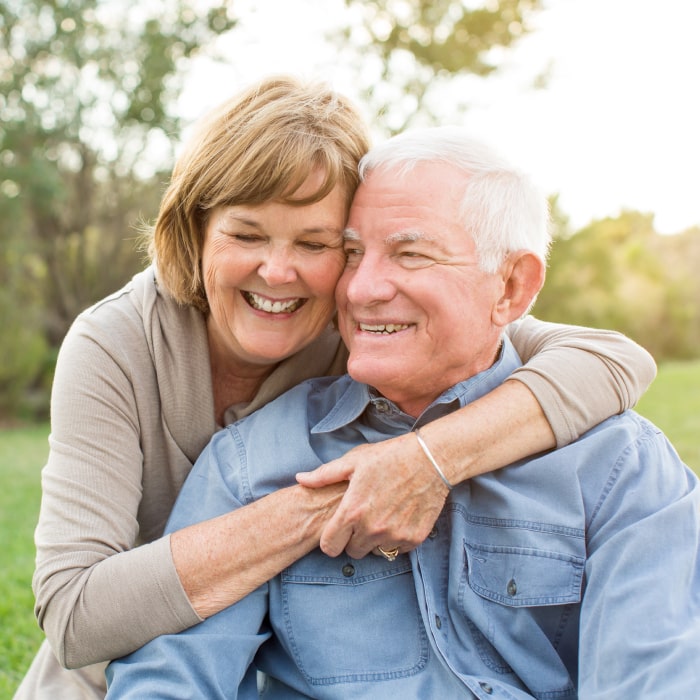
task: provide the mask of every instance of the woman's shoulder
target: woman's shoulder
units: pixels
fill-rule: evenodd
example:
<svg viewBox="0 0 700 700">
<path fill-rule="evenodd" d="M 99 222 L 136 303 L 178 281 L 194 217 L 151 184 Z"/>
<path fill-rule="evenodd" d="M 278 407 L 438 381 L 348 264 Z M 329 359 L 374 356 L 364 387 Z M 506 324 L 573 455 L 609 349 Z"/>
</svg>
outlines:
<svg viewBox="0 0 700 700">
<path fill-rule="evenodd" d="M 72 326 L 82 332 L 88 332 L 108 337 L 124 338 L 134 334 L 152 343 L 153 335 L 168 336 L 172 342 L 179 336 L 185 337 L 193 332 L 195 327 L 204 325 L 202 313 L 195 308 L 178 304 L 158 283 L 156 269 L 150 266 L 133 276 L 123 287 L 90 306 L 78 315 Z"/>
<path fill-rule="evenodd" d="M 105 330 L 113 329 L 119 326 L 130 318 L 136 320 L 143 317 L 143 310 L 144 304 L 149 296 L 155 297 L 155 282 L 152 268 L 148 268 L 135 275 L 119 289 L 89 306 L 80 313 L 73 322 L 71 330 L 76 327 L 84 329 L 91 327 L 96 330 L 101 328 Z"/>
<path fill-rule="evenodd" d="M 90 353 L 107 354 L 120 365 L 160 364 L 164 353 L 186 354 L 190 357 L 206 350 L 206 332 L 203 315 L 196 309 L 178 304 L 166 293 L 159 289 L 154 268 L 149 267 L 136 275 L 120 289 L 86 309 L 75 319 L 64 340 L 62 350 L 70 348 L 70 355 Z M 81 353 L 75 353 L 80 348 L 84 348 Z"/>
</svg>

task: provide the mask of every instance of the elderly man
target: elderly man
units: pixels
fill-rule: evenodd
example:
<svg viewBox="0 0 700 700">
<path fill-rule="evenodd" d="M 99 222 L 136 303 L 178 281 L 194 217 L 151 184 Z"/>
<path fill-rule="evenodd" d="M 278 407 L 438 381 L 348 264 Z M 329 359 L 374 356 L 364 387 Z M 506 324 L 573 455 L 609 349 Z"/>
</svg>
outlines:
<svg viewBox="0 0 700 700">
<path fill-rule="evenodd" d="M 297 470 L 330 461 L 354 446 L 413 431 L 447 499 L 429 539 L 408 554 L 397 541 L 384 543 L 375 556 L 330 558 L 317 549 L 239 603 L 180 635 L 162 637 L 109 667 L 110 697 L 206 697 L 327 698 L 644 698 L 695 697 L 698 687 L 696 666 L 700 653 L 700 486 L 656 427 L 630 411 L 608 420 L 571 445 L 455 486 L 419 433 L 420 426 L 479 397 L 503 381 L 520 362 L 502 329 L 527 311 L 542 285 L 548 242 L 546 204 L 526 178 L 487 149 L 449 128 L 406 133 L 369 152 L 362 165 L 363 179 L 352 208 L 345 241 L 348 264 L 337 291 L 340 330 L 350 350 L 349 376 L 311 380 L 216 436 L 197 463 L 178 501 L 169 528 L 175 529 L 249 503 L 294 481 Z M 258 691 L 256 670 L 265 672 L 264 686 Z"/>
</svg>

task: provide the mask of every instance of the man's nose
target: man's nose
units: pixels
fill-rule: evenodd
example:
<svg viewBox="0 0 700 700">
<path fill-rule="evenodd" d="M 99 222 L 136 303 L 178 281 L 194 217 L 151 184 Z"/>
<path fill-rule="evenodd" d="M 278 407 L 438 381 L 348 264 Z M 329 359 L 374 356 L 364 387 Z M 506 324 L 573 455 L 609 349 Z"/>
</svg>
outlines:
<svg viewBox="0 0 700 700">
<path fill-rule="evenodd" d="M 265 248 L 263 259 L 258 269 L 258 273 L 270 287 L 278 286 L 290 283 L 297 279 L 296 263 L 293 253 L 286 248 L 275 246 L 269 246 Z"/>
<path fill-rule="evenodd" d="M 391 267 L 385 258 L 365 254 L 359 264 L 354 268 L 346 270 L 345 274 L 350 275 L 346 290 L 348 301 L 354 304 L 370 305 L 374 303 L 389 301 L 395 295 L 396 289 L 391 277 Z"/>
</svg>

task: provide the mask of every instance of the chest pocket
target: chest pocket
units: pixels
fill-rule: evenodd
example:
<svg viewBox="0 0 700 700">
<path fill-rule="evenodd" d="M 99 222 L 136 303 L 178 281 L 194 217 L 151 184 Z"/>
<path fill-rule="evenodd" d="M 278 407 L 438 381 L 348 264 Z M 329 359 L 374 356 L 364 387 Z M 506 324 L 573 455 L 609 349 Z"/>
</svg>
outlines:
<svg viewBox="0 0 700 700">
<path fill-rule="evenodd" d="M 578 625 L 576 607 L 580 603 L 585 560 L 583 540 L 559 539 L 550 532 L 539 539 L 532 531 L 523 536 L 523 546 L 512 546 L 519 543 L 515 532 L 510 538 L 511 544 L 467 541 L 464 545 L 464 565 L 459 592 L 459 602 L 474 644 L 484 664 L 495 673 L 517 675 L 535 697 L 576 697 L 574 682 L 576 659 L 562 640 L 577 637 Z M 564 643 L 567 649 L 559 648 Z"/>
<path fill-rule="evenodd" d="M 418 606 L 409 557 L 401 554 L 393 563 L 371 554 L 360 560 L 343 557 L 331 558 L 316 550 L 283 572 L 280 578 L 280 597 L 271 595 L 271 619 L 283 619 L 284 627 L 274 629 L 305 678 L 312 685 L 364 682 L 409 676 L 419 672 L 428 661 L 428 644 Z M 273 606 L 281 605 L 280 615 L 275 614 Z"/>
</svg>

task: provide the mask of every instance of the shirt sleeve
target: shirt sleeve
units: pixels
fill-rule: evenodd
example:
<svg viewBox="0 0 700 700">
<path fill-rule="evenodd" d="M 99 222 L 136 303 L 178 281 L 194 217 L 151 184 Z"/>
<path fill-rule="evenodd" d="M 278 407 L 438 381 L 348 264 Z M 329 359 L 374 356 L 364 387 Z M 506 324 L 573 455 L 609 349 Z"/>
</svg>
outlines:
<svg viewBox="0 0 700 700">
<path fill-rule="evenodd" d="M 265 623 L 268 607 L 268 585 L 264 584 L 237 603 L 180 633 L 160 636 L 129 655 L 111 662 L 107 668 L 108 698 L 135 699 L 180 698 L 184 689 L 197 689 L 197 696 L 212 699 L 236 697 L 242 700 L 258 698 L 255 669 L 252 662 L 258 649 L 271 634 Z M 227 430 L 216 435 L 197 461 L 182 489 L 172 512 L 166 531 L 170 532 L 242 507 L 250 499 L 242 475 L 244 471 L 236 461 L 236 447 Z"/>
<path fill-rule="evenodd" d="M 241 700 L 258 700 L 256 674 L 253 659 L 258 647 L 269 637 L 269 633 L 245 635 L 244 630 L 251 628 L 262 620 L 261 613 L 267 607 L 264 587 L 248 595 L 243 601 L 220 612 L 196 626 L 177 634 L 158 637 L 130 655 L 113 661 L 107 666 L 106 675 L 108 691 L 106 697 L 110 700 L 117 698 L 121 700 L 152 700 L 182 698 L 184 692 L 190 697 L 198 697 L 216 700 L 235 697 Z"/>
<path fill-rule="evenodd" d="M 508 333 L 524 364 L 509 377 L 524 383 L 536 397 L 555 435 L 558 447 L 566 445 L 603 420 L 634 406 L 656 376 L 656 365 L 651 355 L 643 348 L 622 334 L 612 331 L 544 322 L 529 316 L 509 326 Z"/>
<path fill-rule="evenodd" d="M 581 609 L 579 663 L 579 693 L 581 698 L 643 698 L 647 700 L 696 697 L 698 690 L 697 662 L 700 657 L 700 497 L 698 480 L 683 466 L 673 448 L 654 426 L 642 421 L 645 430 L 637 439 L 626 445 L 615 461 L 603 490 L 587 506 L 590 520 L 587 541 L 586 586 Z"/>
</svg>

